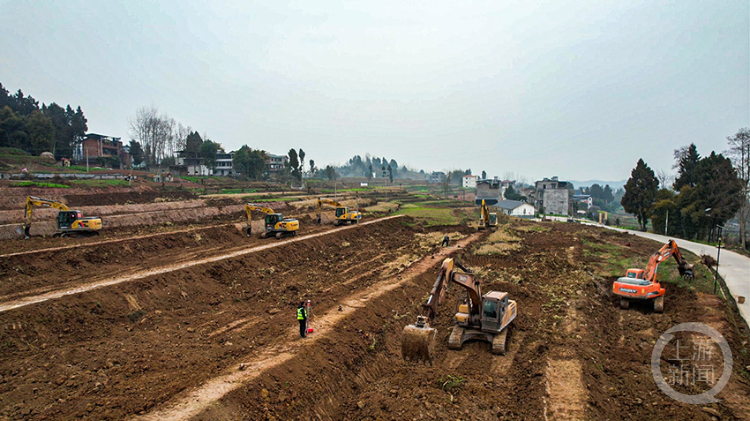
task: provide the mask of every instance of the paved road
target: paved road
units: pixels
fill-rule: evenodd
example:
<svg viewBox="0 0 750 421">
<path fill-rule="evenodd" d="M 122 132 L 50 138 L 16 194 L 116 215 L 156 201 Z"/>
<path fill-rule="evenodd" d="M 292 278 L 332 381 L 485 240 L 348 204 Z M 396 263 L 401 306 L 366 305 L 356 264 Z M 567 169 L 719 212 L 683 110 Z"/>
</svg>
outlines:
<svg viewBox="0 0 750 421">
<path fill-rule="evenodd" d="M 732 295 L 736 300 L 740 295 L 746 298 L 745 304 L 737 304 L 743 318 L 747 321 L 750 314 L 750 258 L 728 250 L 722 249 L 720 253 L 719 266 L 719 274 L 723 277 Z M 661 243 L 666 243 L 670 238 L 674 239 L 680 249 L 687 250 L 699 256 L 705 254 L 716 258 L 717 254 L 717 247 L 661 235 L 636 231 L 627 231 L 628 233 L 651 239 Z M 605 227 L 607 228 L 619 231 L 625 231 L 625 230 L 609 227 Z"/>
</svg>

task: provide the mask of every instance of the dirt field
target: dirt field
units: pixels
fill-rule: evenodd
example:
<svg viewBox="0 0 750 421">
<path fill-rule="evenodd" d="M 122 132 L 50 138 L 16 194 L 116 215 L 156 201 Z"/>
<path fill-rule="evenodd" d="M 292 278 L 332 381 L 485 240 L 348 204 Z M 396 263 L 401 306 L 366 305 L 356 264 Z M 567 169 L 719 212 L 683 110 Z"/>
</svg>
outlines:
<svg viewBox="0 0 750 421">
<path fill-rule="evenodd" d="M 213 221 L 178 223 L 154 232 L 118 230 L 107 237 L 74 243 L 39 237 L 16 248 L 17 240 L 3 241 L 0 278 L 0 419 L 284 420 L 289 419 L 460 419 L 597 420 L 750 419 L 750 386 L 747 327 L 723 300 L 680 283 L 668 283 L 664 315 L 641 306 L 621 311 L 610 291 L 621 262 L 641 266 L 660 245 L 628 235 L 575 224 L 514 221 L 493 235 L 467 226 L 425 226 L 411 217 L 367 218 L 362 225 L 342 228 L 314 225 L 303 209 L 298 211 L 305 231 L 291 240 L 247 238 L 236 229 L 240 214 Z M 446 256 L 454 256 L 481 277 L 483 290 L 508 291 L 519 307 L 507 356 L 490 355 L 488 343 L 470 342 L 460 352 L 447 349 L 455 304 L 464 294 L 454 285 L 434 325 L 439 331 L 434 365 L 405 362 L 400 353 L 401 330 L 416 319 L 435 279 L 436 270 Z M 652 349 L 660 335 L 675 324 L 696 320 L 715 327 L 727 338 L 733 350 L 734 364 L 731 379 L 715 405 L 687 405 L 668 398 L 653 382 L 650 365 Z M 298 338 L 295 305 L 308 298 L 313 302 L 315 332 L 305 339 Z M 451 235 L 453 245 L 442 249 L 437 246 L 443 235 Z M 695 386 L 681 391 L 695 393 L 705 391 Z"/>
</svg>

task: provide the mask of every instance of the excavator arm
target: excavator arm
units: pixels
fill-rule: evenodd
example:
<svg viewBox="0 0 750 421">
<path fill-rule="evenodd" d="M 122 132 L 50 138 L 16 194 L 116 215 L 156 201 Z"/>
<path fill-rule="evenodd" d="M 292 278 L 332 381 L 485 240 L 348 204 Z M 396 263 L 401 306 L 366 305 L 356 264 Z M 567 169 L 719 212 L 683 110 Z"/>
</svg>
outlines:
<svg viewBox="0 0 750 421">
<path fill-rule="evenodd" d="M 253 211 L 257 211 L 261 212 L 265 214 L 271 214 L 275 213 L 274 210 L 267 207 L 264 207 L 248 203 L 245 206 L 245 210 L 247 218 L 249 224 L 251 220 L 251 212 Z"/>
<path fill-rule="evenodd" d="M 324 203 L 325 204 L 338 208 L 343 206 L 338 202 L 334 200 L 321 198 L 318 198 L 316 212 L 318 224 L 319 223 L 321 222 L 321 215 L 323 207 Z"/>
<path fill-rule="evenodd" d="M 472 274 L 470 270 L 464 267 L 459 263 L 450 258 L 446 258 L 443 262 L 441 269 L 431 291 L 427 302 L 423 305 L 423 309 L 427 312 L 426 316 L 431 322 L 438 313 L 438 308 L 443 302 L 447 288 L 447 283 L 451 281 L 465 288 L 472 303 L 472 314 L 479 314 L 481 299 L 480 281 Z M 455 271 L 454 266 L 459 268 L 464 272 Z"/>
<path fill-rule="evenodd" d="M 673 256 L 677 262 L 679 272 L 681 276 L 692 278 L 694 265 L 689 264 L 682 256 L 680 251 L 676 243 L 670 239 L 660 250 L 652 255 L 644 272 L 644 279 L 654 283 L 659 264 L 671 256 Z"/>
</svg>

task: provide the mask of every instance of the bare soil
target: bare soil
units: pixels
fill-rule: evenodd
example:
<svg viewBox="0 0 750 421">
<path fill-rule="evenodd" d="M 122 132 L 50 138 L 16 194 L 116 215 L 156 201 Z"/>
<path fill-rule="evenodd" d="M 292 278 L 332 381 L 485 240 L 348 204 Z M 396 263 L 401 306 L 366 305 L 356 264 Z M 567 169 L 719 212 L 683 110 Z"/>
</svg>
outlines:
<svg viewBox="0 0 750 421">
<path fill-rule="evenodd" d="M 543 223 L 514 222 L 507 229 L 521 244 L 501 255 L 475 255 L 490 234 L 456 226 L 425 228 L 405 217 L 344 229 L 306 224 L 307 233 L 327 234 L 235 257 L 192 266 L 84 292 L 78 292 L 0 313 L 0 419 L 122 419 L 273 420 L 296 419 L 562 419 L 633 420 L 712 419 L 705 406 L 726 419 L 748 419 L 750 384 L 744 367 L 748 366 L 746 327 L 721 299 L 669 284 L 664 315 L 641 306 L 621 311 L 610 291 L 614 278 L 603 268 L 602 257 L 586 253 L 586 244 L 606 244 L 635 259 L 643 259 L 658 248 L 657 244 L 631 236 L 573 224 Z M 253 248 L 276 241 L 245 237 L 234 226 L 235 220 L 202 227 L 175 226 L 180 231 L 134 237 L 125 231 L 114 241 L 0 257 L 0 304 L 50 291 L 73 291 L 82 285 Z M 399 353 L 403 326 L 415 322 L 444 256 L 455 256 L 481 276 L 483 290 L 508 291 L 519 307 L 507 356 L 492 356 L 486 343 L 470 342 L 460 352 L 446 349 L 455 306 L 464 293 L 454 286 L 435 322 L 439 337 L 433 366 L 404 361 Z M 727 338 L 734 352 L 734 372 L 717 405 L 695 406 L 672 401 L 656 387 L 650 372 L 651 351 L 660 334 L 685 320 L 711 323 Z M 315 332 L 305 339 L 298 338 L 295 306 L 306 298 L 313 301 Z M 460 237 L 444 250 L 416 235 L 438 232 Z M 34 244 L 40 249 L 59 245 L 42 238 Z"/>
</svg>

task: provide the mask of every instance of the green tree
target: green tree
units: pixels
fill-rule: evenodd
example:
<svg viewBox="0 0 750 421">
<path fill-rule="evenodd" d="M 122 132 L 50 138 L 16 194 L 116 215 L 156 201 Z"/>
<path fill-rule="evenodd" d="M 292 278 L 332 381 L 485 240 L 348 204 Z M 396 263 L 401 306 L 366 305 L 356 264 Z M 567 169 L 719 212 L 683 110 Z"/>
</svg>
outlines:
<svg viewBox="0 0 750 421">
<path fill-rule="evenodd" d="M 676 162 L 675 167 L 678 168 L 678 174 L 673 186 L 675 191 L 680 191 L 683 186 L 687 185 L 691 187 L 694 187 L 696 183 L 696 177 L 695 170 L 700 160 L 700 157 L 698 153 L 696 145 L 692 143 L 687 147 L 680 148 L 674 151 L 674 155 Z"/>
<path fill-rule="evenodd" d="M 305 156 L 305 152 L 300 148 L 298 154 L 300 163 L 299 167 L 299 171 L 300 175 L 303 173 L 304 169 Z"/>
<path fill-rule="evenodd" d="M 289 166 L 291 170 L 291 174 L 297 181 L 301 180 L 301 176 L 299 168 L 300 165 L 297 152 L 295 149 L 290 149 L 288 153 L 289 161 Z"/>
<path fill-rule="evenodd" d="M 388 171 L 389 180 L 392 184 L 393 180 L 393 170 L 391 166 L 392 165 L 388 165 L 387 169 Z"/>
<path fill-rule="evenodd" d="M 260 179 L 263 175 L 265 168 L 265 162 L 267 155 L 265 151 L 259 150 L 254 150 L 245 145 L 243 145 L 233 156 L 233 168 L 239 172 L 244 179 Z"/>
<path fill-rule="evenodd" d="M 524 196 L 523 196 L 517 192 L 516 191 L 513 187 L 514 186 L 508 186 L 504 193 L 504 198 L 508 200 L 513 200 L 520 201 L 524 199 Z"/>
<path fill-rule="evenodd" d="M 314 177 L 317 170 L 316 166 L 315 168 L 315 163 L 313 159 L 309 160 L 310 176 L 313 177 Z"/>
<path fill-rule="evenodd" d="M 631 173 L 631 176 L 626 183 L 625 188 L 625 192 L 621 203 L 626 212 L 630 213 L 635 215 L 639 223 L 641 231 L 645 232 L 651 210 L 654 203 L 659 183 L 652 169 L 640 158 Z"/>
<path fill-rule="evenodd" d="M 188 134 L 186 140 L 186 144 L 185 151 L 188 155 L 194 158 L 200 156 L 201 152 L 201 147 L 204 142 L 197 130 Z"/>
<path fill-rule="evenodd" d="M 209 139 L 203 141 L 200 147 L 200 156 L 204 158 L 204 164 L 210 169 L 212 173 L 216 169 L 217 159 L 217 153 L 221 147 L 219 143 L 214 142 Z"/>
<path fill-rule="evenodd" d="M 747 249 L 747 225 L 750 218 L 750 129 L 746 128 L 741 128 L 733 137 L 726 137 L 730 148 L 727 152 L 727 156 L 731 158 L 742 188 L 740 196 L 740 202 L 738 212 L 738 216 L 740 232 L 740 241 L 743 249 Z"/>
<path fill-rule="evenodd" d="M 325 169 L 325 173 L 327 178 L 330 180 L 335 180 L 336 178 L 336 172 L 334 168 L 330 165 L 327 165 Z"/>
<path fill-rule="evenodd" d="M 140 143 L 134 140 L 130 140 L 129 148 L 131 157 L 132 156 L 134 165 L 139 165 L 143 160 L 143 151 L 141 147 Z"/>
<path fill-rule="evenodd" d="M 44 116 L 41 112 L 37 110 L 31 113 L 25 120 L 25 130 L 28 135 L 29 144 L 27 150 L 34 155 L 38 155 L 44 152 L 51 152 L 54 145 L 54 127 L 49 119 Z"/>
<path fill-rule="evenodd" d="M 678 233 L 680 217 L 679 210 L 676 203 L 677 195 L 669 189 L 663 188 L 658 190 L 655 199 L 655 203 L 652 208 L 651 217 L 652 225 L 655 233 L 669 235 L 674 235 Z M 665 234 L 665 228 L 669 229 Z"/>
<path fill-rule="evenodd" d="M 373 172 L 373 168 L 371 163 L 368 167 L 368 170 L 367 175 L 368 181 L 372 179 Z"/>
<path fill-rule="evenodd" d="M 713 153 L 701 160 L 695 170 L 696 187 L 701 203 L 706 204 L 704 209 L 710 209 L 708 222 L 709 241 L 714 240 L 715 226 L 723 226 L 725 222 L 734 217 L 740 206 L 742 190 L 742 184 L 730 160 L 722 155 Z"/>
</svg>

